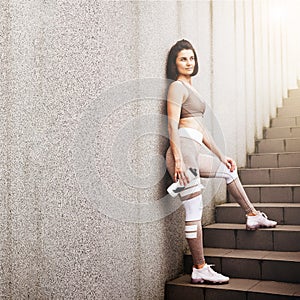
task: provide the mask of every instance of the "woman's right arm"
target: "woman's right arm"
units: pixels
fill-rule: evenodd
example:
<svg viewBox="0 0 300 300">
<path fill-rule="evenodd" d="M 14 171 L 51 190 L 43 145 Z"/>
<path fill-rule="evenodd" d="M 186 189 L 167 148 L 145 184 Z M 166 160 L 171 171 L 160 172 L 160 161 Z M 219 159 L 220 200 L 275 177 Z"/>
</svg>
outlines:
<svg viewBox="0 0 300 300">
<path fill-rule="evenodd" d="M 182 84 L 178 81 L 172 83 L 169 88 L 168 92 L 167 103 L 168 125 L 168 129 L 170 142 L 170 146 L 174 157 L 175 163 L 175 168 L 173 180 L 175 181 L 179 180 L 180 184 L 186 185 L 188 183 L 188 179 L 185 173 L 186 168 L 183 161 L 182 154 L 180 146 L 180 140 L 178 130 L 182 104 L 186 98 L 186 92 Z"/>
</svg>

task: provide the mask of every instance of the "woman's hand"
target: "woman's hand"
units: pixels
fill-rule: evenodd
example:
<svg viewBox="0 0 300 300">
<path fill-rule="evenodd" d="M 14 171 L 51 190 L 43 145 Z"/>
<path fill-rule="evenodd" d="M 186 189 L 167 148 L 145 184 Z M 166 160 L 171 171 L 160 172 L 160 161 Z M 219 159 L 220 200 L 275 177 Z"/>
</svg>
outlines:
<svg viewBox="0 0 300 300">
<path fill-rule="evenodd" d="M 224 157 L 221 161 L 223 162 L 230 171 L 231 172 L 233 172 L 236 168 L 236 163 L 233 159 L 228 157 Z"/>
<path fill-rule="evenodd" d="M 183 161 L 179 159 L 175 161 L 175 168 L 174 181 L 177 182 L 179 180 L 180 185 L 184 185 L 184 186 L 188 184 L 189 182 L 189 180 L 185 173 L 186 169 L 186 167 Z"/>
</svg>

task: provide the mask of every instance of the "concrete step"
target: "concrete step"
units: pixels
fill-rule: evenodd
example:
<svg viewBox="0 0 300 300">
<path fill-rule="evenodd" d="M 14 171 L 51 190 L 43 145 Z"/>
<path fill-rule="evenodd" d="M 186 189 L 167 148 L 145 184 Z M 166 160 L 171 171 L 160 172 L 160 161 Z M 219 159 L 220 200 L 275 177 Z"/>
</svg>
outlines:
<svg viewBox="0 0 300 300">
<path fill-rule="evenodd" d="M 214 264 L 214 270 L 218 272 L 223 273 L 230 277 L 237 278 L 244 278 L 262 280 L 271 280 L 294 283 L 300 283 L 300 252 L 285 252 L 273 251 L 251 250 L 223 249 L 224 248 L 205 248 L 204 251 L 205 259 L 208 264 Z M 184 272 L 191 275 L 193 263 L 191 254 L 188 250 L 184 256 Z"/>
<path fill-rule="evenodd" d="M 300 89 L 291 89 L 288 91 L 288 95 L 289 99 L 290 97 L 292 98 L 296 97 L 300 97 Z"/>
<path fill-rule="evenodd" d="M 295 126 L 296 127 L 281 127 L 265 128 L 263 133 L 264 139 L 269 139 L 288 138 L 300 138 L 300 125 L 299 127 Z"/>
<path fill-rule="evenodd" d="M 277 108 L 277 116 L 280 117 L 292 117 L 299 116 L 300 114 L 300 105 L 296 105 L 298 106 L 285 106 Z"/>
<path fill-rule="evenodd" d="M 294 97 L 284 98 L 283 101 L 283 105 L 284 107 L 289 106 L 300 106 L 300 95 L 299 97 L 297 96 L 298 97 Z"/>
<path fill-rule="evenodd" d="M 300 225 L 300 203 L 253 203 L 255 208 L 259 211 L 263 212 L 267 215 L 270 220 L 274 220 L 278 222 L 278 224 L 285 225 Z M 217 223 L 227 223 L 244 224 L 246 223 L 246 219 L 244 210 L 236 203 L 227 203 L 220 205 L 216 206 L 215 214 Z"/>
<path fill-rule="evenodd" d="M 267 168 L 288 167 L 295 167 L 300 166 L 300 152 L 286 152 L 284 153 L 256 153 L 250 154 L 246 157 L 248 157 L 248 162 L 247 164 L 249 168 Z"/>
<path fill-rule="evenodd" d="M 268 228 L 251 231 L 246 230 L 245 224 L 220 223 L 216 223 L 203 227 L 203 239 L 204 247 L 213 248 L 218 248 L 259 250 L 278 251 L 288 251 L 286 252 L 300 251 L 300 226 L 296 225 L 277 225 L 276 228 Z"/>
<path fill-rule="evenodd" d="M 300 203 L 300 184 L 254 184 L 252 185 L 243 185 L 246 192 L 251 202 L 270 203 Z M 229 202 L 236 202 L 231 195 L 228 195 Z"/>
<path fill-rule="evenodd" d="M 242 183 L 245 184 L 300 184 L 300 167 L 284 167 L 280 168 L 249 168 L 239 169 L 239 175 Z"/>
<path fill-rule="evenodd" d="M 190 275 L 186 274 L 166 283 L 165 296 L 165 300 L 242 300 L 300 300 L 300 284 L 270 281 L 264 281 L 249 279 L 231 278 L 228 284 L 221 285 L 203 284 L 190 284 Z"/>
<path fill-rule="evenodd" d="M 267 139 L 257 140 L 256 143 L 256 153 L 272 153 L 293 152 L 299 152 L 300 150 L 300 138 L 276 138 L 272 139 Z"/>
<path fill-rule="evenodd" d="M 275 127 L 292 126 L 299 126 L 300 124 L 300 116 L 297 116 L 293 117 L 279 117 L 271 119 L 270 125 L 272 128 Z"/>
</svg>

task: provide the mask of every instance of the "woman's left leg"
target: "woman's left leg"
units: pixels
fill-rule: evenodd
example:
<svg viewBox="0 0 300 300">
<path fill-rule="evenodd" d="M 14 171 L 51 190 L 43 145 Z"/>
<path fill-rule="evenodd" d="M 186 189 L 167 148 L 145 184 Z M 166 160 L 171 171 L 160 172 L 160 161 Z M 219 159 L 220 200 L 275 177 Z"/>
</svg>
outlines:
<svg viewBox="0 0 300 300">
<path fill-rule="evenodd" d="M 202 216 L 202 210 L 203 206 L 202 201 L 202 190 L 197 187 L 201 184 L 199 175 L 199 171 L 197 167 L 197 153 L 199 150 L 199 145 L 195 141 L 184 138 L 180 139 L 183 157 L 184 162 L 187 168 L 197 169 L 197 179 L 194 184 L 192 181 L 183 191 L 179 193 L 181 199 L 185 210 L 185 234 L 187 242 L 193 258 L 194 266 L 201 266 L 205 264 L 203 249 L 202 230 L 201 220 Z M 172 177 L 174 175 L 175 167 L 175 163 L 171 148 L 169 148 L 166 154 L 166 165 L 169 173 Z"/>
<path fill-rule="evenodd" d="M 198 166 L 197 165 L 197 153 L 199 153 L 199 144 L 192 140 L 185 138 L 180 138 L 183 157 L 183 160 L 187 168 L 197 169 L 197 179 L 199 179 L 199 183 L 191 182 L 179 194 L 186 212 L 185 217 L 185 236 L 191 252 L 194 264 L 191 277 L 191 283 L 201 283 L 205 281 L 212 283 L 224 283 L 229 281 L 229 278 L 213 271 L 211 267 L 205 263 L 202 234 L 202 226 L 201 222 L 203 205 L 202 200 L 202 190 L 198 191 L 200 182 Z M 170 148 L 169 148 L 166 154 L 166 164 L 170 175 L 173 176 L 175 167 L 174 157 Z"/>
</svg>

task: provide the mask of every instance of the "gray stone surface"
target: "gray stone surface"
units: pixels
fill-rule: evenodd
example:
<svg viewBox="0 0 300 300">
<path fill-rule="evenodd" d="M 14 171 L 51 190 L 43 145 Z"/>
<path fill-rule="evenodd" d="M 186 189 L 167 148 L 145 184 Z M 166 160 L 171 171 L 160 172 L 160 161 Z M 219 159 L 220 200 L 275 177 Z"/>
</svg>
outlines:
<svg viewBox="0 0 300 300">
<path fill-rule="evenodd" d="M 142 76 L 150 69 L 145 61 L 154 63 L 148 76 L 164 76 L 162 60 L 148 59 L 153 52 L 164 58 L 167 50 L 177 37 L 171 26 L 177 22 L 177 18 L 169 19 L 177 10 L 176 3 L 168 4 L 169 12 L 165 9 L 167 4 L 147 4 L 140 8 L 137 2 L 100 1 L 96 2 L 68 1 L 5 1 L 1 5 L 1 60 L 4 64 L 1 68 L 1 113 L 1 172 L 0 229 L 1 233 L 0 254 L 1 269 L 0 282 L 0 297 L 15 299 L 155 299 L 163 299 L 164 282 L 182 269 L 182 252 L 184 248 L 182 209 L 176 211 L 168 217 L 143 224 L 122 221 L 103 212 L 103 205 L 110 207 L 113 197 L 132 203 L 161 197 L 166 185 L 158 182 L 151 192 L 140 197 L 135 188 L 119 177 L 112 160 L 112 145 L 117 146 L 114 139 L 126 123 L 143 113 L 136 98 L 120 107 L 114 107 L 116 101 L 107 102 L 105 90 L 109 88 L 129 97 L 136 91 L 118 90 L 122 82 Z M 91 123 L 91 131 L 98 132 L 93 145 L 96 152 L 90 171 L 98 170 L 103 187 L 110 190 L 111 198 L 100 199 L 87 193 L 81 179 L 80 162 L 73 161 L 80 156 L 80 147 L 84 144 L 76 144 L 76 136 L 81 127 L 85 113 L 98 102 L 97 107 L 103 107 L 103 114 L 110 110 L 110 119 L 98 119 L 99 123 Z M 167 142 L 156 139 L 133 144 L 128 154 L 136 172 L 137 160 L 143 166 L 144 147 L 155 156 L 158 148 L 163 152 Z M 150 33 L 157 32 L 157 37 L 162 26 L 170 40 L 156 40 L 156 44 L 150 45 L 147 39 L 141 40 L 140 31 L 148 38 Z M 156 28 L 149 28 L 147 33 L 141 18 L 140 9 L 144 10 L 144 15 L 167 23 L 155 23 Z M 162 103 L 153 110 L 157 113 L 162 113 Z M 129 212 L 123 210 L 124 220 Z M 145 294 L 141 296 L 141 288 L 144 288 Z M 155 144 L 149 149 L 149 142 Z"/>
</svg>

